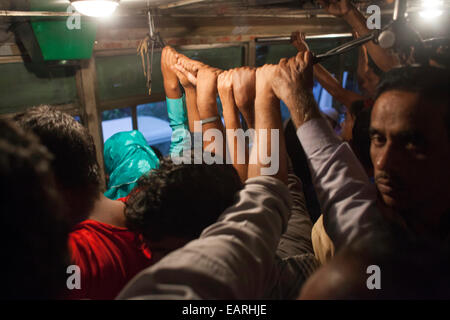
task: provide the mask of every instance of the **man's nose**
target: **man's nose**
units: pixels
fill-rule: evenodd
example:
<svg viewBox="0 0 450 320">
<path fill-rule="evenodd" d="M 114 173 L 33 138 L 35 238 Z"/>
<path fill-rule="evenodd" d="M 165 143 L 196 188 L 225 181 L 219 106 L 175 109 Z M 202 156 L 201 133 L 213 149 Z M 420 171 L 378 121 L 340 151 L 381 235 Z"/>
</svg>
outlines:
<svg viewBox="0 0 450 320">
<path fill-rule="evenodd" d="M 375 165 L 376 169 L 385 171 L 389 171 L 395 164 L 395 149 L 391 143 L 387 143 L 384 147 L 380 149 L 376 157 L 374 166 Z"/>
</svg>

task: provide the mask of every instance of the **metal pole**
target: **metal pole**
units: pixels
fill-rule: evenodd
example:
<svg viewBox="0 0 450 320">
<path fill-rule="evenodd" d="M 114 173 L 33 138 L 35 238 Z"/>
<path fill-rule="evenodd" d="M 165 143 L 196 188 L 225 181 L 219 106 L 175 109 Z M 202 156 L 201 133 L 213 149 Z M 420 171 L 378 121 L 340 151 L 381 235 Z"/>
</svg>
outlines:
<svg viewBox="0 0 450 320">
<path fill-rule="evenodd" d="M 304 38 L 309 39 L 313 39 L 334 38 L 338 38 L 353 37 L 352 33 L 340 33 L 338 34 L 328 34 L 312 35 L 308 35 Z M 258 43 L 265 42 L 278 42 L 285 41 L 289 42 L 292 38 L 289 36 L 276 36 L 274 37 L 265 37 L 257 38 L 254 40 Z"/>
</svg>

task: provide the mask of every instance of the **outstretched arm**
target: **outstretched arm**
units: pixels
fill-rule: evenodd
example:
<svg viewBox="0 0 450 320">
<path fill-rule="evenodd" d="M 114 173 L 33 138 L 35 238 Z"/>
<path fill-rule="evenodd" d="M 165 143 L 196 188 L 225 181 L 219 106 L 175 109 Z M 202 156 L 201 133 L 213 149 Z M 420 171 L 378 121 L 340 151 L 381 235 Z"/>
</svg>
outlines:
<svg viewBox="0 0 450 320">
<path fill-rule="evenodd" d="M 186 95 L 186 104 L 188 116 L 189 124 L 189 128 L 192 133 L 196 130 L 194 125 L 195 121 L 200 121 L 200 118 L 197 106 L 196 78 L 196 77 L 199 66 L 203 65 L 201 62 L 195 61 L 177 52 L 177 65 L 174 66 L 174 70 L 178 77 L 182 86 L 184 87 Z M 191 71 L 188 71 L 182 66 L 186 66 Z"/>
<path fill-rule="evenodd" d="M 342 87 L 341 83 L 332 75 L 320 64 L 314 64 L 314 76 L 325 89 L 337 100 L 349 109 L 353 102 L 365 99 L 360 95 L 355 93 Z M 299 52 L 310 51 L 305 41 L 305 34 L 297 31 L 292 33 L 291 38 L 292 44 L 296 47 Z"/>
<path fill-rule="evenodd" d="M 320 64 L 316 64 L 314 67 L 314 75 L 321 85 L 338 101 L 344 105 L 348 108 L 350 108 L 352 104 L 356 101 L 360 100 L 364 100 L 364 97 L 352 91 L 346 89 L 342 87 L 341 83 L 332 75 Z"/>
<path fill-rule="evenodd" d="M 182 94 L 178 81 L 179 80 L 172 67 L 177 63 L 176 52 L 173 48 L 167 46 L 162 50 L 161 59 L 161 69 L 163 77 L 168 112 L 170 125 L 172 129 L 172 134 L 170 150 L 170 155 L 179 155 L 183 147 L 185 139 L 190 135 L 188 125 L 188 121 L 186 113 L 185 98 Z"/>
<path fill-rule="evenodd" d="M 292 119 L 297 128 L 297 134 L 308 158 L 308 162 L 314 184 L 324 216 L 324 226 L 337 248 L 352 241 L 359 235 L 365 233 L 380 216 L 375 204 L 376 200 L 376 190 L 369 180 L 363 168 L 347 143 L 341 141 L 322 117 L 312 94 L 312 56 L 310 52 L 304 52 L 290 60 L 290 64 L 281 62 L 273 81 L 274 93 L 285 102 L 291 112 Z"/>
<path fill-rule="evenodd" d="M 251 67 L 242 67 L 234 69 L 233 80 L 233 91 L 237 107 L 243 116 L 248 128 L 254 129 L 255 125 L 255 97 L 256 69 Z"/>
<path fill-rule="evenodd" d="M 367 35 L 370 31 L 367 27 L 366 19 L 358 10 L 358 9 L 351 4 L 350 0 L 317 0 L 318 3 L 329 13 L 342 18 L 351 26 L 353 30 L 361 36 Z M 399 63 L 398 59 L 393 55 L 389 54 L 389 52 L 373 42 L 374 41 L 369 41 L 366 45 L 370 55 L 379 68 L 383 71 L 387 72 Z"/>
<path fill-rule="evenodd" d="M 290 212 L 291 200 L 287 187 L 274 177 L 265 177 L 255 177 L 247 181 L 244 189 L 237 194 L 235 203 L 223 213 L 218 222 L 205 229 L 198 240 L 194 240 L 182 248 L 172 252 L 154 265 L 144 270 L 129 282 L 116 299 L 255 299 L 261 299 L 271 284 L 267 280 L 273 276 L 274 269 L 275 253 L 281 234 L 285 229 Z"/>
<path fill-rule="evenodd" d="M 247 151 L 246 144 L 241 137 L 239 130 L 242 130 L 239 114 L 235 101 L 233 93 L 233 84 L 234 70 L 229 70 L 220 74 L 218 78 L 218 90 L 223 108 L 223 113 L 226 129 L 226 137 L 228 148 L 232 162 L 240 177 L 242 182 L 247 181 L 247 172 L 248 168 L 247 157 Z"/>
<path fill-rule="evenodd" d="M 185 76 L 188 81 L 194 86 L 196 87 L 197 96 L 196 105 L 198 121 L 196 120 L 197 125 L 194 124 L 194 132 L 197 133 L 201 132 L 203 135 L 203 150 L 209 150 L 214 140 L 210 139 L 209 134 L 215 130 L 215 132 L 223 137 L 225 136 L 225 131 L 217 107 L 217 81 L 218 77 L 223 71 L 219 69 L 211 67 L 202 63 L 185 58 L 180 58 L 175 66 L 176 71 Z M 219 150 L 214 149 L 214 153 L 218 153 L 222 156 L 226 155 L 226 145 L 222 144 L 223 148 Z M 199 126 L 200 120 L 214 119 L 214 120 Z"/>
<path fill-rule="evenodd" d="M 280 101 L 275 95 L 272 88 L 272 82 L 277 66 L 275 65 L 264 65 L 256 70 L 256 82 L 255 86 L 256 90 L 255 107 L 255 138 L 250 155 L 250 163 L 248 169 L 248 178 L 261 175 L 271 175 L 287 184 L 287 156 L 280 109 Z"/>
<path fill-rule="evenodd" d="M 163 48 L 161 55 L 161 72 L 162 72 L 164 88 L 166 96 L 170 99 L 177 99 L 182 97 L 182 93 L 179 84 L 178 79 L 175 73 L 171 67 L 177 63 L 176 51 L 170 46 L 167 46 Z"/>
<path fill-rule="evenodd" d="M 217 78 L 223 70 L 206 66 L 199 69 L 197 76 L 197 103 L 200 119 L 203 120 L 211 119 L 215 118 L 215 120 L 202 125 L 203 139 L 203 146 L 204 150 L 209 150 L 208 146 L 214 142 L 209 136 L 209 133 L 214 132 L 213 130 L 218 130 L 217 135 L 220 131 L 221 137 L 225 137 L 225 132 L 217 105 Z M 221 146 L 225 147 L 221 150 L 214 149 L 214 153 L 221 153 L 222 157 L 226 155 L 226 146 L 224 142 Z"/>
</svg>

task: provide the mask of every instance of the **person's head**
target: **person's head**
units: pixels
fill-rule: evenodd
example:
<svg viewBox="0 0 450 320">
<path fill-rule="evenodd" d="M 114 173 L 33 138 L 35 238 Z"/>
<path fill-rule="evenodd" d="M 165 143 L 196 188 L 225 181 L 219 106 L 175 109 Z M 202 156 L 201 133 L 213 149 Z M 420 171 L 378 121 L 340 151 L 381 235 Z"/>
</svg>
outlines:
<svg viewBox="0 0 450 320">
<path fill-rule="evenodd" d="M 374 173 L 377 186 L 384 203 L 398 212 L 425 218 L 429 223 L 436 224 L 442 213 L 449 209 L 450 171 L 450 140 L 449 71 L 442 69 L 427 67 L 404 67 L 389 71 L 380 84 L 377 98 L 372 111 L 370 132 L 371 140 L 371 157 L 374 168 Z"/>
<path fill-rule="evenodd" d="M 47 106 L 40 106 L 29 109 L 23 113 L 16 116 L 15 119 L 21 127 L 36 134 L 40 139 L 43 145 L 53 154 L 54 158 L 52 162 L 52 166 L 58 186 L 63 192 L 70 211 L 69 215 L 72 223 L 76 223 L 85 219 L 88 215 L 100 193 L 100 171 L 96 156 L 95 146 L 92 137 L 86 129 L 70 115 Z"/>
<path fill-rule="evenodd" d="M 47 299 L 58 298 L 66 282 L 66 270 L 68 263 L 68 253 L 67 240 L 69 229 L 63 213 L 64 208 L 59 201 L 60 196 L 56 189 L 50 163 L 52 157 L 45 147 L 41 145 L 35 136 L 27 134 L 13 123 L 0 119 L 0 224 L 3 230 L 0 234 L 0 244 L 2 255 L 2 261 L 0 265 L 0 273 L 3 277 L 0 295 L 0 300 L 8 299 Z"/>
<path fill-rule="evenodd" d="M 352 135 L 351 146 L 354 152 L 370 177 L 374 176 L 373 175 L 373 168 L 370 156 L 370 145 L 371 143 L 369 134 L 370 122 L 372 107 L 363 107 L 357 114 L 354 121 L 352 131 Z"/>
<path fill-rule="evenodd" d="M 159 159 L 153 150 L 148 144 L 142 133 L 136 130 L 130 131 L 118 132 L 105 141 L 104 148 L 104 154 L 105 172 L 108 178 L 108 186 L 104 196 L 114 200 L 121 198 L 127 197 L 137 184 L 138 179 L 149 171 L 158 167 L 159 163 Z"/>
<path fill-rule="evenodd" d="M 448 272 L 449 260 L 445 252 L 432 245 L 411 239 L 401 229 L 381 230 L 376 228 L 376 231 L 365 235 L 348 246 L 342 248 L 331 261 L 322 267 L 308 279 L 303 287 L 299 298 L 310 300 L 326 300 L 393 299 L 448 299 L 450 295 L 450 277 Z"/>
<path fill-rule="evenodd" d="M 151 171 L 148 175 L 143 176 L 139 181 L 136 189 L 131 192 L 130 197 L 126 204 L 125 215 L 128 228 L 143 235 L 144 239 L 150 244 L 155 259 L 177 248 L 194 239 L 198 238 L 203 230 L 217 220 L 224 210 L 233 204 L 236 194 L 243 186 L 237 173 L 232 165 L 224 164 L 174 164 L 171 160 L 167 159 L 162 161 L 159 168 Z"/>
</svg>

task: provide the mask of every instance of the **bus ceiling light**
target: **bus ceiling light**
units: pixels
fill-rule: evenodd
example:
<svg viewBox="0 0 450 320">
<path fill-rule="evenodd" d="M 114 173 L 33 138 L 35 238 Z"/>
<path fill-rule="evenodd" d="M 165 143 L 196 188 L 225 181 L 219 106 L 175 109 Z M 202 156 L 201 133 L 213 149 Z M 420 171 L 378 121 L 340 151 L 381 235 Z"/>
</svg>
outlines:
<svg viewBox="0 0 450 320">
<path fill-rule="evenodd" d="M 419 13 L 422 18 L 429 19 L 435 18 L 441 16 L 443 12 L 442 8 L 443 4 L 443 0 L 422 0 L 422 6 L 421 4 L 422 9 L 420 13 Z"/>
<path fill-rule="evenodd" d="M 106 17 L 112 15 L 118 6 L 119 4 L 119 0 L 77 0 L 72 2 L 72 4 L 77 11 L 82 14 L 87 16 L 96 17 Z"/>
</svg>

